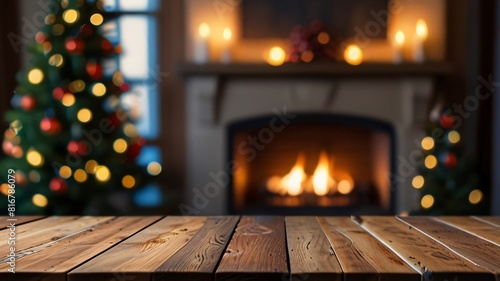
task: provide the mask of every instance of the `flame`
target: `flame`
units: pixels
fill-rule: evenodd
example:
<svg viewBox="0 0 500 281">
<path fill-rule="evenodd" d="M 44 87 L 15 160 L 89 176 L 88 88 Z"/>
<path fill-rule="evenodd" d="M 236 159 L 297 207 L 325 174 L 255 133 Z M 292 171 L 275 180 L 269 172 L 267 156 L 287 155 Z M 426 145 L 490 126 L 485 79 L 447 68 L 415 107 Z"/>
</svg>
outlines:
<svg viewBox="0 0 500 281">
<path fill-rule="evenodd" d="M 300 195 L 303 191 L 303 186 L 302 184 L 306 177 L 304 170 L 304 163 L 305 158 L 303 154 L 299 154 L 296 162 L 294 166 L 289 173 L 282 178 L 280 182 L 281 191 L 280 194 L 285 190 L 289 195 L 294 196 Z"/>
<path fill-rule="evenodd" d="M 323 196 L 327 194 L 335 182 L 333 178 L 331 178 L 329 170 L 329 161 L 328 156 L 324 150 L 320 154 L 318 164 L 312 178 L 314 193 L 319 196 Z"/>
<path fill-rule="evenodd" d="M 351 193 L 354 187 L 354 180 L 350 174 L 341 171 L 339 175 L 339 183 L 333 177 L 333 161 L 329 162 L 329 156 L 325 151 L 321 151 L 316 168 L 312 176 L 307 175 L 304 170 L 305 164 L 305 154 L 299 153 L 295 164 L 290 171 L 290 172 L 282 177 L 277 176 L 273 176 L 268 179 L 266 185 L 267 189 L 269 192 L 283 196 L 288 195 L 293 196 L 297 196 L 303 193 L 313 193 L 318 196 L 324 196 L 330 193 L 332 194 L 337 191 L 341 194 L 345 195 Z"/>
</svg>

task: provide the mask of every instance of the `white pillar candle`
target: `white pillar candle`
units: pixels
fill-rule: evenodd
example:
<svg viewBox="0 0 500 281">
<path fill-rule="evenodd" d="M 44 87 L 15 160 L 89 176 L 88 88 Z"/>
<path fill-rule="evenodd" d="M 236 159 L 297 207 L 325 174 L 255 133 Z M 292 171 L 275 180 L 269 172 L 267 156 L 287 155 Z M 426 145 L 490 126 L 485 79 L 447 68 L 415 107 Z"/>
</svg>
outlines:
<svg viewBox="0 0 500 281">
<path fill-rule="evenodd" d="M 428 31 L 426 23 L 423 19 L 419 19 L 416 26 L 416 33 L 413 39 L 413 56 L 414 62 L 419 63 L 423 63 L 425 60 L 425 54 L 424 45 L 426 38 L 427 40 Z"/>
<path fill-rule="evenodd" d="M 231 58 L 230 43 L 232 36 L 232 32 L 230 28 L 226 27 L 223 32 L 223 47 L 221 55 L 221 63 L 226 64 L 231 62 Z"/>
<path fill-rule="evenodd" d="M 405 39 L 405 34 L 400 30 L 398 30 L 395 35 L 395 37 L 393 43 L 393 50 L 394 54 L 393 59 L 394 64 L 401 64 L 403 60 L 403 50 Z"/>
<path fill-rule="evenodd" d="M 208 41 L 210 33 L 210 28 L 207 23 L 201 23 L 198 29 L 198 35 L 199 35 L 195 41 L 194 52 L 194 61 L 197 63 L 207 63 L 209 60 L 210 54 L 209 47 L 209 43 Z"/>
</svg>

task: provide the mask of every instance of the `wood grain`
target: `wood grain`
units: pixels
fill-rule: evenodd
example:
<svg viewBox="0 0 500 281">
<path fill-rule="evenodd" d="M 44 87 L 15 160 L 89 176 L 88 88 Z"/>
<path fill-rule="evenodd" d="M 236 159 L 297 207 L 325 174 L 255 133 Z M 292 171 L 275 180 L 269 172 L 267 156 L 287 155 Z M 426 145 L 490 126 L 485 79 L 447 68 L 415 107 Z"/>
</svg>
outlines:
<svg viewBox="0 0 500 281">
<path fill-rule="evenodd" d="M 70 272 L 68 276 L 69 281 L 105 280 L 108 281 L 113 279 L 120 280 L 148 281 L 152 279 L 154 271 L 170 257 L 190 241 L 193 236 L 202 228 L 207 218 L 205 217 L 166 217 L 126 240 L 99 256 Z"/>
<path fill-rule="evenodd" d="M 392 280 L 396 281 L 403 280 L 421 280 L 421 274 L 412 268 L 388 248 L 373 236 L 347 217 L 318 217 L 318 221 L 329 240 L 343 269 L 346 281 L 353 280 L 381 280 L 379 281 Z"/>
<path fill-rule="evenodd" d="M 216 272 L 216 280 L 261 280 L 265 281 L 270 280 L 284 280 L 289 277 L 287 262 L 285 236 L 284 217 L 259 216 L 255 217 L 243 216 L 240 221 Z"/>
<path fill-rule="evenodd" d="M 471 263 L 438 242 L 406 224 L 394 217 L 356 217 L 355 221 L 382 242 L 400 257 L 417 270 L 423 274 L 423 280 L 441 281 L 458 279 L 462 281 L 487 280 L 494 280 L 494 276 L 487 270 Z"/>
<path fill-rule="evenodd" d="M 484 221 L 478 220 L 472 217 L 438 217 L 437 220 L 455 227 L 467 232 L 475 235 L 491 242 L 500 247 L 500 227 L 493 224 L 488 223 Z"/>
<path fill-rule="evenodd" d="M 461 256 L 470 261 L 490 271 L 500 280 L 500 247 L 476 236 L 462 231 L 456 228 L 437 221 L 427 217 L 405 217 L 399 219 L 426 234 Z"/>
<path fill-rule="evenodd" d="M 53 237 L 53 240 L 47 240 L 41 244 L 37 244 L 20 251 L 16 252 L 17 257 L 16 264 L 16 274 L 8 273 L 7 270 L 9 267 L 5 260 L 0 263 L 0 280 L 44 280 L 51 281 L 66 280 L 68 271 L 87 261 L 145 227 L 159 219 L 161 217 L 121 217 L 117 218 L 111 217 L 106 220 L 95 220 L 94 224 L 90 225 L 90 220 L 83 220 L 81 222 L 80 229 L 76 229 L 76 223 L 71 223 L 72 226 L 67 229 L 71 229 L 72 233 L 68 233 L 63 236 Z M 46 236 L 45 233 L 40 233 L 39 236 Z M 74 222 L 81 221 L 77 218 Z M 60 227 L 64 228 L 64 224 Z"/>
<path fill-rule="evenodd" d="M 478 220 L 492 224 L 493 224 L 500 227 L 500 216 L 480 216 L 476 217 L 472 217 Z"/>
<path fill-rule="evenodd" d="M 15 223 L 16 227 L 17 226 L 34 221 L 44 218 L 44 216 L 20 216 L 14 217 L 4 216 L 0 216 L 0 230 L 5 229 L 11 223 Z M 8 220 L 12 220 L 13 221 L 8 221 Z"/>
<path fill-rule="evenodd" d="M 300 280 L 306 278 L 311 281 L 333 280 L 342 280 L 342 269 L 327 239 L 315 217 L 286 217 L 285 221 L 289 260 L 290 266 L 291 280 Z"/>
<path fill-rule="evenodd" d="M 162 264 L 158 268 L 154 274 L 154 280 L 179 280 L 183 279 L 193 281 L 197 281 L 212 280 L 217 266 L 220 260 L 239 219 L 239 217 L 233 216 L 231 217 L 209 217 L 201 228 L 188 243 Z"/>
</svg>

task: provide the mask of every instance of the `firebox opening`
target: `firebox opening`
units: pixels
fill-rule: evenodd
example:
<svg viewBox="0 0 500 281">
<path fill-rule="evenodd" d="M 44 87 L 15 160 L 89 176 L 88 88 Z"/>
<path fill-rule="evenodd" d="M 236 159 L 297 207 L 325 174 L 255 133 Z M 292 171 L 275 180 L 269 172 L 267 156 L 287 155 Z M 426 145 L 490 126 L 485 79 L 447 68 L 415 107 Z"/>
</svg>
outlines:
<svg viewBox="0 0 500 281">
<path fill-rule="evenodd" d="M 229 161 L 233 161 L 235 168 L 229 184 L 229 209 L 231 213 L 258 214 L 293 214 L 298 213 L 305 214 L 388 214 L 394 212 L 394 189 L 389 176 L 393 170 L 395 145 L 393 127 L 386 123 L 370 119 L 336 115 L 300 114 L 287 124 L 279 124 L 273 116 L 248 119 L 232 123 L 228 126 L 229 148 Z"/>
</svg>

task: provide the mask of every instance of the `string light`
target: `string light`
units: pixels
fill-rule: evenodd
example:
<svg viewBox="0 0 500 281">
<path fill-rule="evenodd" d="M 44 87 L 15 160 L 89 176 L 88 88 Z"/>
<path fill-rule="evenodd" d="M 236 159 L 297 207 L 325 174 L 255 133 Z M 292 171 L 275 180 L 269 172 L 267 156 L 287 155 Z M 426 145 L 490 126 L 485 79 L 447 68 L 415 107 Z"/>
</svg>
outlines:
<svg viewBox="0 0 500 281">
<path fill-rule="evenodd" d="M 86 162 L 85 168 L 86 172 L 90 174 L 94 174 L 96 171 L 96 167 L 97 169 L 98 163 L 94 160 L 90 160 Z"/>
<path fill-rule="evenodd" d="M 98 13 L 93 14 L 90 18 L 90 22 L 95 26 L 98 26 L 102 24 L 104 19 L 102 15 Z"/>
<path fill-rule="evenodd" d="M 96 170 L 95 175 L 97 180 L 101 182 L 108 182 L 111 177 L 110 169 L 103 165 L 101 165 L 96 168 Z"/>
<path fill-rule="evenodd" d="M 319 43 L 324 45 L 328 44 L 330 40 L 330 36 L 326 32 L 322 32 L 318 34 L 317 38 Z"/>
<path fill-rule="evenodd" d="M 62 104 L 67 107 L 70 107 L 74 105 L 76 101 L 75 97 L 74 95 L 70 93 L 65 93 L 67 94 L 64 94 L 61 100 Z"/>
<path fill-rule="evenodd" d="M 34 183 L 38 183 L 40 180 L 40 175 L 37 171 L 33 170 L 29 172 L 28 176 L 30 181 Z"/>
<path fill-rule="evenodd" d="M 124 132 L 127 137 L 136 137 L 138 136 L 136 127 L 131 123 L 126 123 L 124 126 Z"/>
<path fill-rule="evenodd" d="M 63 34 L 65 29 L 63 24 L 54 24 L 52 28 L 52 33 L 57 36 L 59 36 Z"/>
<path fill-rule="evenodd" d="M 435 168 L 437 164 L 437 158 L 433 155 L 428 155 L 425 159 L 424 163 L 426 168 L 431 169 Z"/>
<path fill-rule="evenodd" d="M 35 167 L 39 167 L 43 165 L 44 161 L 44 159 L 42 155 L 37 151 L 35 149 L 31 148 L 32 149 L 29 149 L 27 153 L 26 158 L 29 164 Z"/>
<path fill-rule="evenodd" d="M 418 175 L 414 177 L 412 181 L 412 186 L 417 189 L 419 189 L 423 187 L 425 182 L 424 178 L 422 177 L 424 176 Z"/>
<path fill-rule="evenodd" d="M 83 80 L 79 79 L 74 81 L 73 81 L 69 84 L 68 88 L 71 92 L 76 93 L 83 91 L 85 88 L 85 82 Z"/>
<path fill-rule="evenodd" d="M 44 77 L 43 72 L 39 69 L 37 68 L 33 68 L 35 69 L 30 70 L 28 74 L 28 81 L 32 84 L 36 85 L 40 83 L 41 83 Z"/>
<path fill-rule="evenodd" d="M 448 139 L 450 143 L 454 144 L 458 143 L 461 139 L 460 134 L 456 131 L 453 130 L 448 133 Z"/>
<path fill-rule="evenodd" d="M 162 169 L 162 166 L 157 162 L 152 162 L 148 164 L 147 169 L 147 170 L 149 174 L 155 176 L 161 173 Z"/>
<path fill-rule="evenodd" d="M 77 10 L 71 9 L 70 10 L 66 10 L 63 14 L 63 17 L 64 21 L 70 24 L 71 24 L 77 21 L 79 17 L 79 13 Z"/>
<path fill-rule="evenodd" d="M 44 195 L 40 194 L 36 194 L 32 197 L 32 201 L 35 206 L 40 207 L 42 208 L 47 206 L 48 202 L 48 200 Z"/>
<path fill-rule="evenodd" d="M 21 121 L 19 120 L 14 120 L 14 121 L 10 123 L 10 127 L 13 131 L 14 129 L 15 134 L 19 134 L 18 133 L 23 127 L 23 125 Z"/>
<path fill-rule="evenodd" d="M 92 118 L 92 113 L 89 109 L 85 108 L 81 109 L 80 109 L 77 114 L 77 117 L 80 122 L 85 123 L 89 122 Z"/>
<path fill-rule="evenodd" d="M 134 177 L 130 175 L 127 175 L 122 178 L 122 185 L 126 188 L 130 188 L 134 187 L 136 182 Z"/>
<path fill-rule="evenodd" d="M 421 142 L 421 145 L 424 150 L 430 150 L 434 148 L 435 143 L 433 138 L 428 136 L 424 138 L 423 138 Z"/>
<path fill-rule="evenodd" d="M 106 88 L 104 84 L 102 83 L 97 83 L 93 85 L 92 90 L 92 94 L 95 96 L 100 97 L 106 94 Z"/>
<path fill-rule="evenodd" d="M 474 189 L 476 190 L 471 191 L 469 195 L 469 202 L 472 204 L 477 204 L 481 202 L 483 197 L 483 193 L 478 189 Z"/>
<path fill-rule="evenodd" d="M 88 176 L 84 169 L 77 169 L 74 174 L 74 179 L 78 182 L 82 183 L 86 181 L 88 178 Z"/>
<path fill-rule="evenodd" d="M 348 46 L 347 47 L 344 52 L 344 57 L 345 61 L 351 65 L 358 65 L 362 63 L 363 58 L 363 54 L 361 50 L 357 45 L 352 44 Z"/>
<path fill-rule="evenodd" d="M 306 51 L 304 51 L 301 55 L 302 62 L 303 61 L 307 63 L 311 62 L 314 58 L 314 53 L 312 51 L 308 50 Z"/>
<path fill-rule="evenodd" d="M 114 150 L 118 153 L 122 153 L 126 151 L 128 146 L 126 141 L 123 139 L 117 139 L 113 144 L 113 146 Z"/>
<path fill-rule="evenodd" d="M 270 65 L 277 66 L 281 65 L 284 63 L 286 54 L 285 55 L 285 51 L 281 48 L 282 47 L 276 46 L 270 49 L 268 54 L 267 61 Z"/>
<path fill-rule="evenodd" d="M 58 54 L 53 54 L 49 59 L 49 64 L 56 67 L 61 67 L 63 64 L 64 60 L 62 55 Z"/>
<path fill-rule="evenodd" d="M 66 166 L 62 166 L 59 170 L 59 175 L 61 178 L 66 179 L 70 178 L 72 174 L 72 171 L 70 167 Z"/>
<path fill-rule="evenodd" d="M 434 197 L 432 195 L 428 194 L 424 196 L 423 196 L 421 200 L 421 206 L 426 209 L 431 208 L 433 206 L 434 202 Z"/>
<path fill-rule="evenodd" d="M 124 80 L 123 76 L 121 72 L 117 71 L 117 72 L 113 74 L 112 79 L 113 83 L 117 86 L 119 87 L 123 85 L 124 81 Z"/>
<path fill-rule="evenodd" d="M 0 185 L 0 192 L 3 194 L 7 196 L 8 195 L 9 185 L 5 183 L 4 183 Z"/>
</svg>

